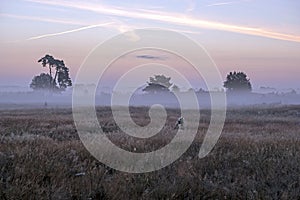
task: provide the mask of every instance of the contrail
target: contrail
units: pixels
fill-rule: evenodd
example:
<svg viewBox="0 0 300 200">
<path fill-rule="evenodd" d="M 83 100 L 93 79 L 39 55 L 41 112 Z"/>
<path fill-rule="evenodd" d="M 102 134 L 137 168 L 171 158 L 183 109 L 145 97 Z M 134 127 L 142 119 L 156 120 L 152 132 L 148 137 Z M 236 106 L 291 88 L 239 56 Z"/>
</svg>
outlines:
<svg viewBox="0 0 300 200">
<path fill-rule="evenodd" d="M 227 5 L 237 3 L 237 1 L 229 1 L 231 2 L 227 2 L 215 3 L 207 5 L 205 6 L 207 7 L 216 6 Z"/>
<path fill-rule="evenodd" d="M 215 3 L 207 5 L 206 6 L 206 7 L 217 6 L 228 5 L 244 2 L 248 2 L 251 0 L 238 0 L 240 1 L 235 1 L 223 2 Z"/>
<path fill-rule="evenodd" d="M 61 35 L 65 34 L 70 33 L 76 32 L 88 29 L 99 27 L 101 27 L 113 24 L 113 22 L 108 22 L 110 23 L 105 23 L 101 24 L 91 25 L 79 28 L 66 31 L 56 33 L 46 34 L 38 36 L 31 37 L 25 40 L 27 41 L 39 39 L 49 37 Z"/>
<path fill-rule="evenodd" d="M 144 10 L 144 12 L 140 12 L 135 10 L 124 9 L 119 7 L 104 6 L 97 4 L 92 4 L 76 2 L 72 2 L 52 0 L 29 0 L 27 1 L 43 4 L 67 7 L 90 11 L 107 15 L 125 17 L 137 19 L 144 19 L 163 22 L 191 27 L 196 28 L 204 28 L 214 30 L 218 30 L 239 33 L 276 39 L 283 40 L 287 41 L 300 42 L 300 36 L 287 34 L 264 29 L 235 25 L 228 24 L 197 19 L 197 18 L 190 17 L 176 13 L 163 12 L 155 11 L 151 11 Z"/>
<path fill-rule="evenodd" d="M 21 15 L 17 15 L 5 13 L 0 13 L 0 16 L 4 17 L 15 18 L 15 19 L 28 20 L 44 22 L 57 23 L 62 24 L 79 25 L 87 25 L 86 23 L 78 21 L 70 20 L 55 19 L 49 18 L 45 18 L 30 16 Z"/>
</svg>

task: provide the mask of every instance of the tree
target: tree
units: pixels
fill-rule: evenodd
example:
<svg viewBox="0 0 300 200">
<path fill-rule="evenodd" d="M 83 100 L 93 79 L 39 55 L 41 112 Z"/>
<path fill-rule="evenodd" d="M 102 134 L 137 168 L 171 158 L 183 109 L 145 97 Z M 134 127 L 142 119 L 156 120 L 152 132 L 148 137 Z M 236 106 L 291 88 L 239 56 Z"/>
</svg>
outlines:
<svg viewBox="0 0 300 200">
<path fill-rule="evenodd" d="M 226 80 L 224 83 L 224 87 L 226 88 L 228 92 L 251 92 L 252 88 L 250 81 L 250 79 L 248 79 L 246 74 L 243 72 L 237 72 L 233 71 L 235 72 L 231 72 L 227 75 Z"/>
<path fill-rule="evenodd" d="M 72 82 L 69 75 L 69 71 L 68 67 L 66 67 L 63 60 L 60 60 L 56 59 L 52 56 L 47 54 L 45 56 L 38 60 L 39 63 L 40 61 L 43 67 L 48 67 L 49 69 L 49 74 L 46 75 L 50 76 L 46 78 L 46 76 L 42 74 L 38 76 L 34 77 L 35 78 L 39 78 L 39 79 L 43 78 L 43 80 L 46 79 L 50 82 L 49 83 L 46 88 L 54 91 L 59 89 L 64 91 L 67 87 L 72 86 Z M 37 88 L 42 88 L 47 85 L 36 86 L 37 83 L 34 83 L 35 86 L 31 87 L 32 84 L 29 86 L 34 89 Z M 53 75 L 52 71 L 53 67 L 55 71 Z M 57 84 L 58 82 L 59 86 L 58 88 Z"/>
<path fill-rule="evenodd" d="M 190 88 L 186 91 L 188 92 L 192 93 L 190 92 L 195 92 L 195 90 L 196 89 Z"/>
<path fill-rule="evenodd" d="M 32 81 L 30 85 L 30 89 L 31 88 L 35 90 L 48 90 L 53 88 L 52 85 L 53 78 L 48 74 L 42 73 L 40 75 L 36 76 L 32 79 Z M 58 89 L 57 86 L 56 89 Z"/>
<path fill-rule="evenodd" d="M 170 92 L 169 88 L 172 86 L 172 83 L 170 83 L 171 78 L 163 75 L 155 75 L 154 77 L 150 77 L 150 81 L 146 83 L 148 84 L 143 90 L 143 91 L 151 93 L 157 93 L 166 92 Z"/>
<path fill-rule="evenodd" d="M 69 76 L 69 69 L 67 67 L 63 67 L 58 70 L 58 75 L 57 77 L 58 83 L 61 89 L 64 89 L 68 87 L 68 86 L 72 86 L 72 82 Z"/>
<path fill-rule="evenodd" d="M 42 62 L 42 66 L 45 67 L 47 67 L 48 64 L 49 69 L 49 73 L 52 78 L 52 69 L 50 69 L 54 66 L 55 62 L 55 61 L 54 57 L 47 54 L 48 55 L 46 55 L 40 59 L 39 58 L 38 62 Z"/>
</svg>

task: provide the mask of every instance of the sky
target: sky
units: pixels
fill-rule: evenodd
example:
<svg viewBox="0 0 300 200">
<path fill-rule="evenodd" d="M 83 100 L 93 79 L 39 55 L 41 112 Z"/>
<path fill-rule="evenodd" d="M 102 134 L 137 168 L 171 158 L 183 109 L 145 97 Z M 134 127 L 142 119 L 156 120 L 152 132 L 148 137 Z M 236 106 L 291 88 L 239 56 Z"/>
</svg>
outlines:
<svg viewBox="0 0 300 200">
<path fill-rule="evenodd" d="M 71 77 L 74 81 L 79 68 L 92 49 L 97 45 L 118 34 L 138 28 L 164 28 L 184 34 L 203 46 L 216 64 L 224 80 L 230 71 L 244 71 L 248 76 L 254 88 L 258 88 L 262 86 L 280 88 L 300 88 L 299 80 L 300 68 L 300 1 L 290 0 L 207 0 L 168 0 L 150 1 L 126 0 L 122 1 L 110 0 L 80 0 L 76 1 L 62 0 L 2 0 L 0 4 L 0 25 L 1 29 L 0 36 L 0 85 L 22 85 L 29 86 L 33 76 L 47 71 L 36 61 L 46 54 L 50 54 L 59 59 L 63 59 L 66 64 L 70 69 Z M 127 56 L 120 61 L 117 67 L 125 68 L 130 65 L 135 65 L 138 60 L 150 60 L 155 61 L 157 57 L 165 56 L 159 52 L 137 52 L 132 56 Z M 194 80 L 193 73 L 174 56 L 167 55 L 165 64 L 176 67 L 181 64 L 182 69 L 188 80 Z M 106 76 L 116 78 L 113 74 L 118 72 L 118 68 Z M 200 83 L 194 82 L 194 87 L 198 88 L 203 87 Z M 113 48 L 106 51 L 113 51 Z"/>
</svg>

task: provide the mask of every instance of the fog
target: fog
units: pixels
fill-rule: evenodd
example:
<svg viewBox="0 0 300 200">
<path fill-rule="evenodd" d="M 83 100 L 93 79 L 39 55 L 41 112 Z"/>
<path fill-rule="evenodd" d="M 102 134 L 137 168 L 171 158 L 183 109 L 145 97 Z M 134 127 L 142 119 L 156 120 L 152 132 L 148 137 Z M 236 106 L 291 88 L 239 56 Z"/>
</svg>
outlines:
<svg viewBox="0 0 300 200">
<path fill-rule="evenodd" d="M 72 89 L 59 93 L 53 93 L 46 91 L 33 91 L 27 88 L 8 86 L 10 87 L 1 87 L 0 94 L 0 109 L 12 109 L 35 108 L 71 108 L 72 104 Z M 265 106 L 272 105 L 270 106 L 291 105 L 300 105 L 300 94 L 299 90 L 291 90 L 279 91 L 272 88 L 266 92 L 266 90 L 270 88 L 265 88 L 264 92 L 257 91 L 250 93 L 227 93 L 227 107 L 256 106 Z M 129 104 L 126 100 L 129 94 L 125 92 L 117 92 L 113 93 L 115 98 L 118 99 L 118 105 L 125 106 L 129 105 L 132 106 L 150 106 L 156 104 L 162 104 L 164 107 L 177 108 L 181 107 L 179 101 L 172 92 L 168 93 L 148 94 L 143 92 L 139 89 L 134 92 L 129 99 Z M 95 106 L 111 106 L 112 92 L 97 90 L 95 97 Z M 198 102 L 200 108 L 209 109 L 211 101 L 209 92 L 202 90 L 195 92 Z M 180 96 L 186 99 L 191 91 L 186 91 L 178 93 Z M 92 90 L 88 90 L 83 87 L 82 90 L 82 95 L 90 95 Z M 212 91 L 211 93 L 218 95 L 219 91 Z"/>
</svg>

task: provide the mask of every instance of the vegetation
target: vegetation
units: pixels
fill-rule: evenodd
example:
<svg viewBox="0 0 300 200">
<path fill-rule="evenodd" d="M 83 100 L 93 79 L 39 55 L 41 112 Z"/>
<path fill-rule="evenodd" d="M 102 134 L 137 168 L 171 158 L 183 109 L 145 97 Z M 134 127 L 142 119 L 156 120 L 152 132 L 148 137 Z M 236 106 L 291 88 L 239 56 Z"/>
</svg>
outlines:
<svg viewBox="0 0 300 200">
<path fill-rule="evenodd" d="M 55 59 L 53 56 L 49 55 L 45 55 L 45 56 L 38 60 L 38 62 L 41 62 L 43 67 L 48 67 L 49 69 L 49 74 L 45 74 L 43 73 L 39 75 L 34 77 L 31 84 L 30 85 L 31 88 L 35 90 L 47 89 L 52 91 L 65 90 L 67 87 L 72 86 L 72 82 L 69 75 L 69 68 L 65 66 L 64 61 L 62 60 Z M 52 75 L 52 70 L 54 68 L 55 72 Z M 58 87 L 57 85 L 58 82 Z"/>
<path fill-rule="evenodd" d="M 146 83 L 149 84 L 142 90 L 149 93 L 157 93 L 168 92 L 171 90 L 169 89 L 172 85 L 172 83 L 170 83 L 171 78 L 163 75 L 155 75 L 154 77 L 150 77 L 150 81 Z"/>
<path fill-rule="evenodd" d="M 99 162 L 89 154 L 80 141 L 76 132 L 70 109 L 51 109 L 0 111 L 0 199 L 298 199 L 300 192 L 300 134 L 299 125 L 300 107 L 296 106 L 276 107 L 229 109 L 223 132 L 219 141 L 211 153 L 203 159 L 197 158 L 199 149 L 210 120 L 210 110 L 201 110 L 201 119 L 196 140 L 186 153 L 178 160 L 164 169 L 150 173 L 140 174 L 123 173 L 109 168 Z M 153 137 L 148 140 L 138 139 L 123 134 L 114 123 L 110 108 L 102 107 L 97 109 L 99 121 L 107 135 L 114 143 L 125 149 L 133 151 L 134 147 L 138 151 L 156 149 L 168 143 L 175 133 L 173 128 L 180 113 L 178 110 L 168 110 L 167 122 L 162 133 L 157 137 Z M 149 123 L 148 108 L 139 108 L 131 107 L 131 116 L 135 122 L 142 125 Z"/>
<path fill-rule="evenodd" d="M 46 90 L 52 88 L 53 88 L 52 81 L 53 83 L 53 78 L 48 74 L 42 73 L 38 76 L 35 76 L 32 81 L 30 85 L 30 89 L 31 88 L 34 90 Z M 56 86 L 55 89 L 58 89 Z"/>
<path fill-rule="evenodd" d="M 227 75 L 226 80 L 224 83 L 224 87 L 226 88 L 228 92 L 251 92 L 252 88 L 250 81 L 247 77 L 247 75 L 243 72 L 237 72 L 233 71 L 235 72 L 231 72 Z"/>
</svg>

